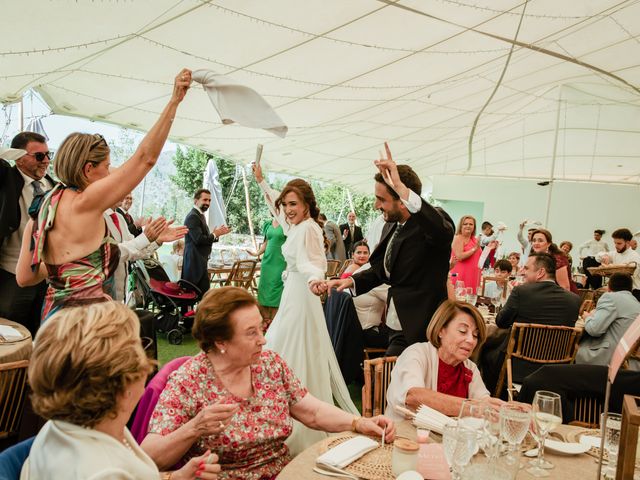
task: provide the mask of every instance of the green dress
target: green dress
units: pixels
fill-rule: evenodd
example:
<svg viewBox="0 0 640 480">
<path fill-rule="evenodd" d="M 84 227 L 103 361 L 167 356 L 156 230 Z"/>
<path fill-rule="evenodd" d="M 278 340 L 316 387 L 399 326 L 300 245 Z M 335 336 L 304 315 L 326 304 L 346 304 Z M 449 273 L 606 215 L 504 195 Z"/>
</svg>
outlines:
<svg viewBox="0 0 640 480">
<path fill-rule="evenodd" d="M 286 267 L 286 262 L 283 256 L 281 248 L 286 239 L 282 227 L 280 226 L 273 228 L 271 219 L 263 225 L 263 234 L 267 244 L 262 260 L 258 290 L 258 303 L 263 306 L 268 307 L 279 307 L 281 297 L 283 289 L 282 273 Z"/>
</svg>

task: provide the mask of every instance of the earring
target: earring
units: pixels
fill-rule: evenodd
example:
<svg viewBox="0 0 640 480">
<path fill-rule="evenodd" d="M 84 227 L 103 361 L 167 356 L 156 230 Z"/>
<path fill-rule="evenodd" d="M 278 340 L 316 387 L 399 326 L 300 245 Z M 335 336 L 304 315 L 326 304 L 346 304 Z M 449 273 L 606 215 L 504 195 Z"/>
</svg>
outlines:
<svg viewBox="0 0 640 480">
<path fill-rule="evenodd" d="M 220 350 L 221 354 L 225 354 L 226 352 L 226 350 L 222 349 Z"/>
</svg>

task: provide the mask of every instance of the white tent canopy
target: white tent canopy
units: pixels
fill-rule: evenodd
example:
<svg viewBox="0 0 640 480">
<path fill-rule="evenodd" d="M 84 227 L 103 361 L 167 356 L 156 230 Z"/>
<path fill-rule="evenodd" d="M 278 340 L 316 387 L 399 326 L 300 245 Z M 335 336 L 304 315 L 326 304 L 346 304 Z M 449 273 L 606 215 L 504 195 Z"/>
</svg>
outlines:
<svg viewBox="0 0 640 480">
<path fill-rule="evenodd" d="M 397 159 L 411 164 L 421 176 L 454 175 L 640 183 L 640 2 L 633 0 L 347 0 L 201 0 L 75 1 L 26 0 L 3 3 L 3 38 L 0 47 L 0 102 L 16 102 L 29 87 L 39 92 L 55 113 L 78 116 L 143 130 L 150 128 L 167 100 L 175 74 L 183 67 L 208 69 L 227 74 L 260 92 L 290 127 L 285 140 L 259 130 L 221 124 L 204 91 L 195 87 L 182 105 L 172 131 L 172 139 L 246 163 L 252 159 L 256 143 L 265 143 L 264 164 L 269 170 L 340 182 L 362 191 L 371 191 L 371 162 L 387 139 Z M 478 123 L 469 154 L 469 139 L 476 118 Z"/>
</svg>

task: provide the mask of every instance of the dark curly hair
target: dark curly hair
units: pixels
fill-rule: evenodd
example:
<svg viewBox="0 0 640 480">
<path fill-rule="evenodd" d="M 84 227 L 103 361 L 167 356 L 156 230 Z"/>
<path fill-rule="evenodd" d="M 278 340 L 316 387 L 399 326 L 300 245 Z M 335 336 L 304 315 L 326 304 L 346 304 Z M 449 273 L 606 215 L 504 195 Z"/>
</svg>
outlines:
<svg viewBox="0 0 640 480">
<path fill-rule="evenodd" d="M 286 195 L 293 192 L 306 206 L 310 217 L 320 226 L 323 235 L 325 250 L 328 248 L 329 243 L 324 231 L 324 222 L 319 218 L 320 214 L 320 211 L 317 205 L 315 195 L 310 184 L 302 179 L 298 178 L 292 180 L 287 183 L 278 197 L 275 202 L 275 208 L 279 211 L 284 199 Z"/>
</svg>

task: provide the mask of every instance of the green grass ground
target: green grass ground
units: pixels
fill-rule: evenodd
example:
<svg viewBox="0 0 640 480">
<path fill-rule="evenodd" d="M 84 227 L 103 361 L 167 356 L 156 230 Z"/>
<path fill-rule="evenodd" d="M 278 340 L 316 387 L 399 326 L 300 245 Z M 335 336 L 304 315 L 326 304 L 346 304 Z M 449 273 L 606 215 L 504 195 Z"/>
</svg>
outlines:
<svg viewBox="0 0 640 480">
<path fill-rule="evenodd" d="M 192 355 L 196 354 L 199 350 L 198 346 L 194 339 L 189 335 L 185 335 L 181 345 L 172 345 L 166 340 L 166 334 L 158 333 L 158 356 L 159 366 L 161 366 L 173 359 L 181 356 Z M 348 386 L 351 397 L 355 405 L 359 411 L 362 411 L 361 399 L 361 385 L 353 384 L 348 385 Z"/>
</svg>

